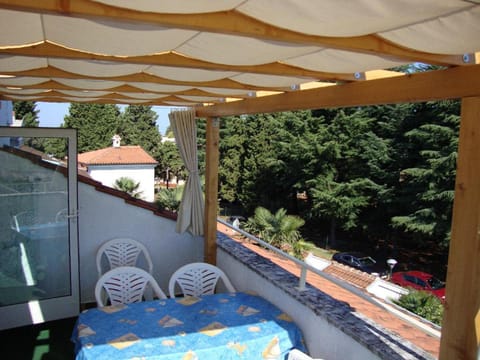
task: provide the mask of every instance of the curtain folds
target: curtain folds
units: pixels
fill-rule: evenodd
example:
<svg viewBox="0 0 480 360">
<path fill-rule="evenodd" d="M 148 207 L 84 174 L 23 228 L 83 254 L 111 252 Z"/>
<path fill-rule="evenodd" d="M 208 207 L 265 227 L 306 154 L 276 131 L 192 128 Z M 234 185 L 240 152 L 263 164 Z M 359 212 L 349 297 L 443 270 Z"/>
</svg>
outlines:
<svg viewBox="0 0 480 360">
<path fill-rule="evenodd" d="M 176 225 L 176 231 L 182 233 L 188 230 L 194 235 L 204 235 L 204 201 L 200 178 L 198 171 L 197 144 L 197 134 L 194 109 L 188 109 L 186 110 L 176 110 L 169 113 L 170 124 L 175 136 L 177 146 L 183 161 L 189 174 L 184 188 Z"/>
</svg>

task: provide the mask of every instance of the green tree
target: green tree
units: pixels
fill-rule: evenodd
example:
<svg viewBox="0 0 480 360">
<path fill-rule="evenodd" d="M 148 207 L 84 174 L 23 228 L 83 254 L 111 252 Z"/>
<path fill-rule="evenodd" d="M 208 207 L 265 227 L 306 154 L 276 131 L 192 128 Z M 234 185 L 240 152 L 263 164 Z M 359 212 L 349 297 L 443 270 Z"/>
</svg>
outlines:
<svg viewBox="0 0 480 360">
<path fill-rule="evenodd" d="M 370 240 L 414 240 L 418 245 L 430 240 L 448 245 L 454 185 L 459 122 L 457 101 L 444 101 L 436 103 L 397 104 L 381 106 L 268 114 L 225 118 L 221 120 L 220 143 L 219 195 L 223 201 L 222 207 L 241 205 L 241 213 L 252 213 L 257 206 L 273 209 L 284 208 L 307 219 L 309 226 L 317 226 L 315 233 L 329 234 L 330 241 L 334 241 L 336 232 L 343 230 L 354 238 Z M 296 194 L 306 192 L 305 200 L 298 201 Z"/>
<path fill-rule="evenodd" d="M 121 177 L 117 179 L 116 179 L 113 187 L 118 190 L 128 193 L 131 196 L 135 198 L 141 198 L 142 192 L 138 190 L 140 186 L 140 182 L 136 182 L 132 179 L 127 177 Z"/>
<path fill-rule="evenodd" d="M 121 114 L 120 119 L 118 132 L 122 139 L 122 144 L 127 145 L 138 145 L 140 146 L 153 157 L 158 161 L 159 149 L 161 142 L 161 135 L 156 124 L 158 116 L 153 110 L 151 106 L 135 105 L 131 105 L 126 107 L 123 113 Z"/>
<path fill-rule="evenodd" d="M 219 152 L 220 152 L 219 181 L 219 195 L 223 201 L 230 203 L 234 203 L 238 201 L 238 194 L 240 193 L 243 182 L 242 173 L 242 163 L 245 156 L 245 148 L 247 139 L 245 133 L 246 122 L 240 117 L 231 117 L 221 119 Z"/>
<path fill-rule="evenodd" d="M 186 171 L 177 146 L 174 142 L 167 141 L 160 144 L 158 154 L 157 160 L 159 164 L 156 169 L 156 175 L 164 179 L 169 183 L 173 177 L 182 178 L 186 178 Z"/>
<path fill-rule="evenodd" d="M 321 130 L 317 127 L 316 120 L 311 115 L 311 111 L 280 112 L 268 118 L 273 135 L 267 132 L 266 136 L 271 139 L 269 147 L 262 153 L 258 178 L 254 186 L 262 190 L 261 204 L 266 204 L 270 209 L 284 207 L 290 212 L 299 213 L 297 194 L 305 190 L 305 185 L 308 179 L 305 167 L 313 153 L 315 149 L 315 144 L 312 133 Z"/>
<path fill-rule="evenodd" d="M 48 138 L 43 141 L 44 151 L 45 153 L 55 157 L 59 159 L 64 159 L 67 154 L 67 140 L 62 138 Z"/>
<path fill-rule="evenodd" d="M 415 114 L 416 126 L 410 130 L 404 133 L 405 140 L 409 145 L 410 157 L 416 161 L 408 167 L 403 168 L 400 174 L 401 180 L 401 188 L 399 192 L 408 202 L 401 208 L 403 212 L 392 218 L 393 226 L 412 234 L 417 235 L 417 239 L 432 239 L 445 248 L 449 244 L 454 195 L 454 191 L 460 120 L 459 113 L 459 101 L 453 101 L 431 102 L 419 105 Z"/>
<path fill-rule="evenodd" d="M 318 170 L 311 172 L 312 178 L 306 181 L 307 190 L 311 204 L 310 216 L 326 219 L 330 222 L 330 244 L 335 246 L 337 225 L 346 231 L 361 227 L 360 214 L 370 207 L 377 206 L 378 200 L 386 190 L 386 186 L 382 181 L 383 176 L 382 167 L 388 160 L 388 144 L 373 131 L 375 120 L 359 112 L 348 109 L 346 111 L 341 110 L 329 121 L 324 118 L 326 128 L 322 133 L 315 150 L 316 156 L 311 163 L 312 168 Z"/>
<path fill-rule="evenodd" d="M 78 152 L 81 153 L 95 150 L 111 146 L 112 142 L 112 138 L 119 130 L 119 119 L 120 111 L 117 105 L 105 104 L 94 104 L 72 103 L 69 108 L 69 113 L 65 117 L 63 127 L 77 129 L 78 147 Z"/>
<path fill-rule="evenodd" d="M 13 110 L 15 114 L 16 119 L 23 119 L 22 127 L 38 127 L 39 123 L 38 116 L 39 110 L 36 109 L 36 103 L 31 101 L 13 101 Z"/>
<path fill-rule="evenodd" d="M 224 119 L 224 125 L 222 129 L 222 139 L 220 145 L 221 158 L 220 181 L 221 187 L 220 192 L 222 197 L 231 202 L 238 202 L 248 212 L 253 212 L 258 205 L 271 209 L 278 208 L 277 204 L 284 204 L 283 199 L 291 199 L 296 190 L 283 181 L 287 177 L 283 174 L 289 170 L 283 160 L 278 158 L 279 144 L 283 139 L 279 130 L 282 126 L 282 114 L 261 114 L 256 116 L 246 116 Z"/>
<path fill-rule="evenodd" d="M 397 229 L 391 227 L 391 218 L 403 212 L 403 208 L 408 208 L 410 200 L 400 193 L 401 186 L 400 175 L 402 169 L 412 166 L 417 160 L 410 152 L 412 144 L 405 141 L 404 133 L 417 125 L 412 115 L 416 113 L 417 104 L 393 104 L 380 106 L 370 106 L 359 109 L 363 117 L 375 119 L 373 130 L 377 136 L 383 139 L 385 147 L 385 161 L 382 162 L 380 171 L 375 171 L 375 182 L 384 185 L 384 191 L 378 194 L 375 205 L 364 209 L 359 216 L 359 223 L 363 224 L 364 233 L 366 237 L 386 240 L 395 242 L 405 236 Z"/>
<path fill-rule="evenodd" d="M 38 117 L 39 110 L 36 109 L 36 103 L 31 101 L 13 101 L 13 109 L 16 119 L 22 119 L 22 127 L 35 128 L 39 126 L 39 122 Z M 23 140 L 25 145 L 36 149 L 40 151 L 44 151 L 44 144 L 47 139 L 37 138 L 24 138 Z"/>
</svg>

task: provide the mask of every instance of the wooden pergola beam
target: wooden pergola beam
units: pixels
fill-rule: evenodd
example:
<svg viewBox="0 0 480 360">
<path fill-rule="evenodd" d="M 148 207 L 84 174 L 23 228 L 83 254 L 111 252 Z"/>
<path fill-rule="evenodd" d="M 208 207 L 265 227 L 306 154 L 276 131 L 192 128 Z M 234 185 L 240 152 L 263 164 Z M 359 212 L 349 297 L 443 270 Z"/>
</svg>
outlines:
<svg viewBox="0 0 480 360">
<path fill-rule="evenodd" d="M 373 105 L 407 102 L 418 102 L 475 96 L 480 96 L 480 64 L 463 67 L 458 67 L 442 70 L 413 74 L 406 76 L 366 81 L 280 94 L 259 98 L 248 99 L 238 102 L 201 107 L 196 109 L 197 117 L 220 116 L 228 116 L 246 114 L 266 113 L 298 110 Z"/>
</svg>

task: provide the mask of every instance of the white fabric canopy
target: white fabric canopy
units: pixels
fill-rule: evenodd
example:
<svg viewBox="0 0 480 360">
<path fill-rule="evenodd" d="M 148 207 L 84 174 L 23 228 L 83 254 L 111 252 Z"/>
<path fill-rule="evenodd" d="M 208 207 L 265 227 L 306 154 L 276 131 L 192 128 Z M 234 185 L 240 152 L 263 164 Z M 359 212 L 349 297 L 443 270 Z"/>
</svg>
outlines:
<svg viewBox="0 0 480 360">
<path fill-rule="evenodd" d="M 18 84 L 0 83 L 21 88 L 14 92 L 0 88 L 0 99 L 66 102 L 87 97 L 93 102 L 195 107 L 207 106 L 269 94 L 296 92 L 312 85 L 334 84 L 340 87 L 351 82 L 397 76 L 392 69 L 409 64 L 424 63 L 446 67 L 474 65 L 480 62 L 480 0 L 321 0 L 230 0 L 218 1 L 204 0 L 188 1 L 166 0 L 82 0 L 64 3 L 11 0 L 0 0 L 0 79 L 15 76 Z"/>
<path fill-rule="evenodd" d="M 200 177 L 198 171 L 197 146 L 197 136 L 195 118 L 195 109 L 182 110 L 172 111 L 169 115 L 170 122 L 180 154 L 189 173 L 183 192 L 182 199 L 177 220 L 176 231 L 182 233 L 188 230 L 194 235 L 203 235 L 204 231 L 204 200 L 202 192 Z"/>
</svg>

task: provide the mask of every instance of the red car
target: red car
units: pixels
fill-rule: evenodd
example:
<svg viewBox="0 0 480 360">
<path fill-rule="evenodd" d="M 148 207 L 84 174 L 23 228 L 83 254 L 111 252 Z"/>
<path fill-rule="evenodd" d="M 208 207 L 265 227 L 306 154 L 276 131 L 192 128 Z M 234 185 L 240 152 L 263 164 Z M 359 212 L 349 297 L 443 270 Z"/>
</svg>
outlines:
<svg viewBox="0 0 480 360">
<path fill-rule="evenodd" d="M 405 287 L 430 292 L 444 302 L 445 296 L 445 283 L 432 275 L 421 271 L 407 271 L 405 272 L 396 272 L 392 274 L 391 281 L 396 284 Z"/>
</svg>

